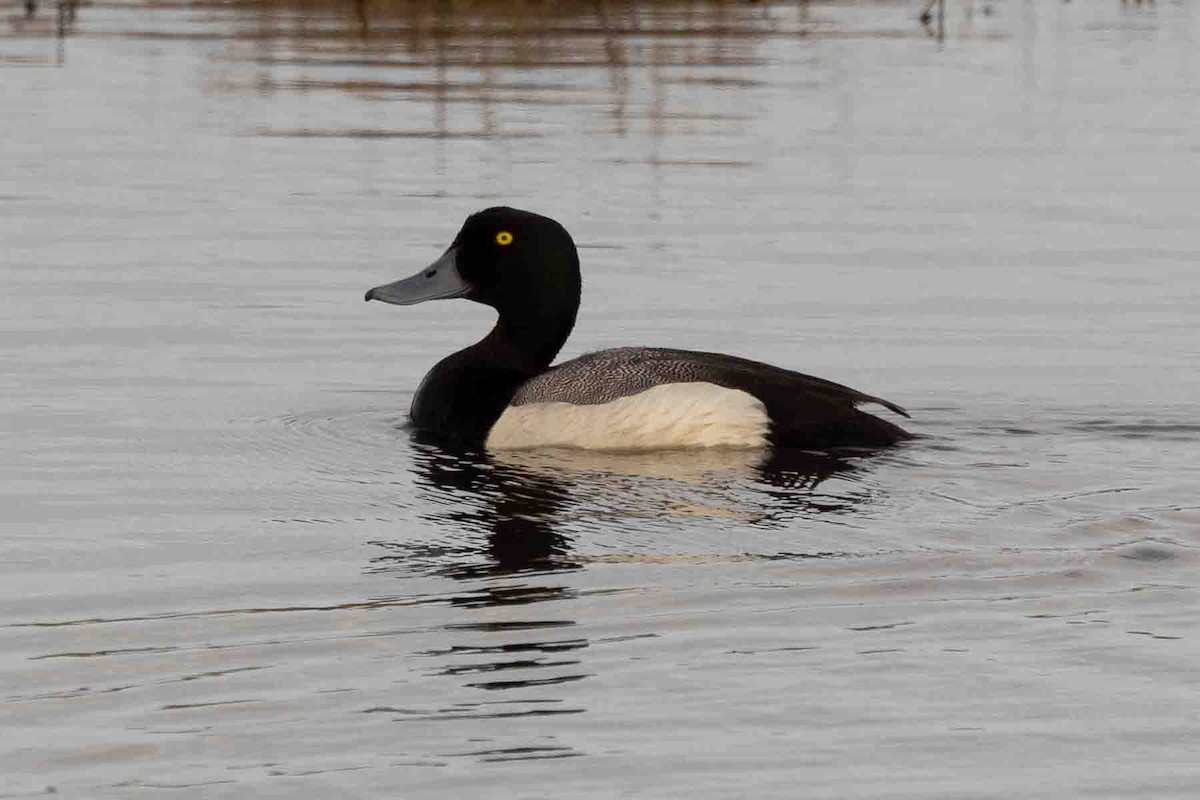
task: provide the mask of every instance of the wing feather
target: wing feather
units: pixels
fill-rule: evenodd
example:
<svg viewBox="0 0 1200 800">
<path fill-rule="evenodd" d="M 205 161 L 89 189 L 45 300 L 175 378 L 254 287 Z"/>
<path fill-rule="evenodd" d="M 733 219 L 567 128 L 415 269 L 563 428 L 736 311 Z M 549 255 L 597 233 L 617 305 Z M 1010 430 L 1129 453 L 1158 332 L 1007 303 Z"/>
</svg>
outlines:
<svg viewBox="0 0 1200 800">
<path fill-rule="evenodd" d="M 909 413 L 897 404 L 834 382 L 750 360 L 723 354 L 663 348 L 642 348 L 628 347 L 593 352 L 562 363 L 519 386 L 511 405 L 545 402 L 563 402 L 586 405 L 604 403 L 669 383 L 708 382 L 727 387 L 752 392 L 775 387 L 810 393 L 826 400 L 854 406 L 866 403 L 878 404 L 906 418 Z"/>
</svg>

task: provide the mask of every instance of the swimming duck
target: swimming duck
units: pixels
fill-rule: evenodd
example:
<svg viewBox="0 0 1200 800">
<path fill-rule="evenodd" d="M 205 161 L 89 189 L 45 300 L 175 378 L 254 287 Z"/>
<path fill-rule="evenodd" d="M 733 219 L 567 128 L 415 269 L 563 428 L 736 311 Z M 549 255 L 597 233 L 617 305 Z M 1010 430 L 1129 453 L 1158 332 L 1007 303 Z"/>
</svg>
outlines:
<svg viewBox="0 0 1200 800">
<path fill-rule="evenodd" d="M 495 207 L 470 215 L 444 254 L 416 275 L 366 291 L 365 299 L 400 305 L 460 297 L 493 307 L 500 317 L 491 332 L 479 342 L 443 359 L 422 379 L 409 412 L 414 427 L 430 436 L 495 450 L 546 447 L 629 450 L 699 447 L 760 447 L 768 445 L 817 449 L 844 446 L 883 446 L 911 437 L 900 426 L 857 409 L 860 404 L 878 404 L 906 418 L 909 414 L 895 404 L 836 383 L 730 355 L 664 348 L 632 347 L 602 350 L 550 367 L 574 327 L 580 302 L 581 280 L 576 246 L 564 227 L 549 217 L 506 207 Z"/>
</svg>

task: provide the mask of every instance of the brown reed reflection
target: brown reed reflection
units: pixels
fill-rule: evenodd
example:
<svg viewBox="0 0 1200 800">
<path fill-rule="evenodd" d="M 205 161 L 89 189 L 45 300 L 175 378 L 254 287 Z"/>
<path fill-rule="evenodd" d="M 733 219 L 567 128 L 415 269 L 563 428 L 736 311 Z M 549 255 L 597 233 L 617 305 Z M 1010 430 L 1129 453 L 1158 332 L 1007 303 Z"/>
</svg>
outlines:
<svg viewBox="0 0 1200 800">
<path fill-rule="evenodd" d="M 571 0 L 551 3 L 439 2 L 432 0 L 283 0 L 270 3 L 247 3 L 238 7 L 251 24 L 233 36 L 234 43 L 251 42 L 250 51 L 224 54 L 237 62 L 249 61 L 260 68 L 251 86 L 225 81 L 218 86 L 261 93 L 339 91 L 366 102 L 399 100 L 430 104 L 429 127 L 396 129 L 338 128 L 262 129 L 262 135 L 333 136 L 391 138 L 506 138 L 537 135 L 530 129 L 514 130 L 500 121 L 501 111 L 508 106 L 593 106 L 611 119 L 611 134 L 626 137 L 634 120 L 648 119 L 651 137 L 667 136 L 672 127 L 707 121 L 718 123 L 741 120 L 716 105 L 704 109 L 672 107 L 667 87 L 673 84 L 705 84 L 729 91 L 751 77 L 726 71 L 762 64 L 761 43 L 771 36 L 804 37 L 814 25 L 800 4 L 766 16 L 762 8 L 736 1 L 638 3 L 631 0 Z M 476 107 L 478 128 L 464 130 L 451 124 L 451 105 Z M 632 96 L 650 94 L 635 111 Z"/>
</svg>

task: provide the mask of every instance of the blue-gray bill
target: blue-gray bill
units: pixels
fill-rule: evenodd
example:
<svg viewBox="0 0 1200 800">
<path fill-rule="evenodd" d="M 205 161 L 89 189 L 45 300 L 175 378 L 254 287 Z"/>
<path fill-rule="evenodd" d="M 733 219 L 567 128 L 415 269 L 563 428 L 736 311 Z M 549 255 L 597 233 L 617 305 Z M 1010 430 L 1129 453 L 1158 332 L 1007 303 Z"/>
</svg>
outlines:
<svg viewBox="0 0 1200 800">
<path fill-rule="evenodd" d="M 456 261 L 457 249 L 452 247 L 429 266 L 412 276 L 395 282 L 370 289 L 365 294 L 365 301 L 375 300 L 398 305 L 413 305 L 430 300 L 462 297 L 470 290 L 470 286 L 462 277 L 458 270 Z"/>
</svg>

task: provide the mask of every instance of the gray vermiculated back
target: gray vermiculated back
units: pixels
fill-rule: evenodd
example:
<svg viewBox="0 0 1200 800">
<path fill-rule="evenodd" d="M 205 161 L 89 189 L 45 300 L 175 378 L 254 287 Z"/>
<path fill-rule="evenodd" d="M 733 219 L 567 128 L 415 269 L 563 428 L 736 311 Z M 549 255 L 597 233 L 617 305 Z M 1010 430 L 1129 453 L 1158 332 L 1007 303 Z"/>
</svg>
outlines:
<svg viewBox="0 0 1200 800">
<path fill-rule="evenodd" d="M 561 364 L 531 379 L 519 387 L 511 403 L 517 405 L 546 402 L 563 402 L 581 405 L 600 404 L 635 394 L 662 384 L 705 381 L 709 379 L 694 359 L 671 357 L 684 352 L 653 348 L 630 347 L 605 350 L 587 354 Z"/>
<path fill-rule="evenodd" d="M 776 389 L 786 387 L 798 393 L 806 392 L 825 401 L 851 406 L 866 402 L 877 402 L 903 414 L 903 410 L 893 404 L 838 384 L 758 362 L 721 354 L 663 348 L 628 347 L 599 351 L 565 362 L 530 380 L 519 387 L 511 402 L 514 406 L 543 402 L 564 402 L 583 405 L 604 403 L 644 391 L 655 386 L 672 383 L 709 382 L 730 388 L 741 389 L 761 397 L 767 386 Z"/>
</svg>

